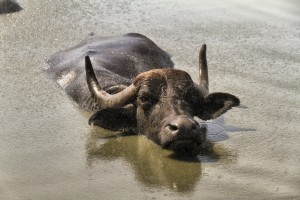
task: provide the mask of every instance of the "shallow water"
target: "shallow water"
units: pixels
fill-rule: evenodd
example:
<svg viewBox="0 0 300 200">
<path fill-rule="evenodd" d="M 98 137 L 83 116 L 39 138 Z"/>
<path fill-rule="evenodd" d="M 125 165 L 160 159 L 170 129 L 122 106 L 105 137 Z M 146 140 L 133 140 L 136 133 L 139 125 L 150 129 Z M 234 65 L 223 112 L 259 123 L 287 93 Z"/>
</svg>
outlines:
<svg viewBox="0 0 300 200">
<path fill-rule="evenodd" d="M 299 64 L 300 44 L 300 7 L 298 1 L 258 1 L 254 0 L 242 1 L 191 0 L 185 1 L 176 0 L 132 1 L 123 0 L 111 1 L 49 1 L 25 0 L 20 2 L 23 10 L 17 13 L 0 15 L 0 38 L 1 42 L 0 65 L 0 199 L 16 200 L 33 199 L 300 199 L 300 144 L 300 112 Z M 175 160 L 170 157 L 170 152 L 162 150 L 148 140 L 141 136 L 112 137 L 113 133 L 89 127 L 87 121 L 90 114 L 82 112 L 73 104 L 59 87 L 42 72 L 42 66 L 45 59 L 55 52 L 68 48 L 77 44 L 92 32 L 98 35 L 119 35 L 129 32 L 137 32 L 147 35 L 161 47 L 172 55 L 177 68 L 187 70 L 197 82 L 197 52 L 202 43 L 206 43 L 208 47 L 208 59 L 210 79 L 210 90 L 228 92 L 239 96 L 246 109 L 236 108 L 225 114 L 223 118 L 208 123 L 211 139 L 217 143 L 215 150 L 219 156 L 199 157 L 200 162 Z"/>
</svg>

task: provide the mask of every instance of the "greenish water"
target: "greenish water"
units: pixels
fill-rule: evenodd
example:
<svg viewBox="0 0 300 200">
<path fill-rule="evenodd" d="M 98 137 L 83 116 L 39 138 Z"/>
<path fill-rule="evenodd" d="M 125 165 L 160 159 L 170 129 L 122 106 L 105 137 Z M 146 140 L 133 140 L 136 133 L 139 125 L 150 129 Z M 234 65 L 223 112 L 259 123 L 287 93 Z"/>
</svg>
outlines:
<svg viewBox="0 0 300 200">
<path fill-rule="evenodd" d="M 110 1 L 25 1 L 20 1 L 23 10 L 17 13 L 0 15 L 0 150 L 0 199 L 14 200 L 35 199 L 216 199 L 300 199 L 300 193 L 300 149 L 299 76 L 300 28 L 299 3 L 295 1 L 261 1 L 250 0 L 242 2 L 238 1 L 195 0 L 181 1 L 177 0 L 131 1 L 124 0 Z M 239 97 L 247 109 L 236 108 L 225 114 L 221 120 L 210 122 L 210 137 L 217 143 L 214 156 L 199 157 L 200 162 L 176 160 L 170 157 L 170 152 L 161 149 L 142 136 L 111 137 L 113 133 L 89 127 L 87 123 L 90 114 L 82 112 L 73 104 L 59 87 L 42 72 L 43 61 L 52 54 L 77 44 L 92 32 L 98 35 L 118 35 L 130 32 L 137 32 L 147 35 L 163 49 L 171 54 L 177 68 L 186 70 L 197 81 L 197 59 L 198 49 L 203 43 L 207 44 L 210 81 L 210 92 L 219 91 L 232 93 Z"/>
</svg>

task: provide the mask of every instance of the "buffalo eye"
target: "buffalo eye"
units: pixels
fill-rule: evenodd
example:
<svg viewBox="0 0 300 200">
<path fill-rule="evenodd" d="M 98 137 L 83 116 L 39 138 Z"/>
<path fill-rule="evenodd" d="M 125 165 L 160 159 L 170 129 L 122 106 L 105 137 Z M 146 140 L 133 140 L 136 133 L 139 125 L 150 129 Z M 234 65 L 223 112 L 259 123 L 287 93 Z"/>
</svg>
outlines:
<svg viewBox="0 0 300 200">
<path fill-rule="evenodd" d="M 200 105 L 202 99 L 200 94 L 198 93 L 200 92 L 195 89 L 189 89 L 191 90 L 187 90 L 187 92 L 185 94 L 185 99 L 188 103 L 192 105 L 196 105 L 199 106 L 199 103 Z"/>
<path fill-rule="evenodd" d="M 145 110 L 148 109 L 157 102 L 157 98 L 156 98 L 152 95 L 146 94 L 148 95 L 142 95 L 138 97 L 138 99 L 142 106 Z"/>
<path fill-rule="evenodd" d="M 143 103 L 150 103 L 151 102 L 151 98 L 148 96 L 143 96 L 139 97 L 139 100 Z"/>
<path fill-rule="evenodd" d="M 196 115 L 199 110 L 201 107 L 203 103 L 203 98 L 199 92 L 195 89 L 191 89 L 186 91 L 184 98 L 186 102 L 189 106 L 191 109 L 191 115 Z"/>
</svg>

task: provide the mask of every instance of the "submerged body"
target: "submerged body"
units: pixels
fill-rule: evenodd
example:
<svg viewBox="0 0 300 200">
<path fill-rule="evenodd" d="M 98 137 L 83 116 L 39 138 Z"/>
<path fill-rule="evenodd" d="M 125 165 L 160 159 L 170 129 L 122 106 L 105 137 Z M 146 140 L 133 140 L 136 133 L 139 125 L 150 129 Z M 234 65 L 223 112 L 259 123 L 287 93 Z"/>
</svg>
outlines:
<svg viewBox="0 0 300 200">
<path fill-rule="evenodd" d="M 97 110 L 91 98 L 91 94 L 86 83 L 85 64 L 84 58 L 88 54 L 93 63 L 93 68 L 100 85 L 103 89 L 112 93 L 119 91 L 125 87 L 130 85 L 134 77 L 143 72 L 158 68 L 172 68 L 174 65 L 170 58 L 171 57 L 150 40 L 141 34 L 131 33 L 120 37 L 98 37 L 92 36 L 86 39 L 76 46 L 72 48 L 56 53 L 47 60 L 44 69 L 51 78 L 55 79 L 73 101 L 76 102 L 79 107 L 85 110 L 92 111 Z"/>
<path fill-rule="evenodd" d="M 185 71 L 173 69 L 173 63 L 167 53 L 162 50 L 153 42 L 143 35 L 132 33 L 117 37 L 87 39 L 72 49 L 55 54 L 48 60 L 45 69 L 61 86 L 67 93 L 81 108 L 96 112 L 89 120 L 89 124 L 115 131 L 132 129 L 135 133 L 146 135 L 150 139 L 164 148 L 171 149 L 177 154 L 195 156 L 204 150 L 206 142 L 206 130 L 200 127 L 194 119 L 196 117 L 206 120 L 218 117 L 232 107 L 239 105 L 239 99 L 229 93 L 208 93 L 208 78 L 206 58 L 206 45 L 202 46 L 199 58 L 199 84 L 194 83 L 191 78 Z"/>
</svg>

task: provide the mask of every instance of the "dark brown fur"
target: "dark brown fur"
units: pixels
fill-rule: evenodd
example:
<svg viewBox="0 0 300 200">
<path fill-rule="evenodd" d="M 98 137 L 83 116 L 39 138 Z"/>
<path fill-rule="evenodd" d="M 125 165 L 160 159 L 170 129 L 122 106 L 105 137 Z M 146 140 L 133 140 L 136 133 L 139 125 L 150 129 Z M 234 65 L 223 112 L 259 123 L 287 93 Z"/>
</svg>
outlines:
<svg viewBox="0 0 300 200">
<path fill-rule="evenodd" d="M 234 106 L 239 105 L 239 99 L 228 93 L 216 93 L 208 94 L 208 80 L 206 60 L 206 45 L 201 48 L 200 64 L 205 74 L 200 75 L 200 84 L 195 84 L 188 73 L 181 70 L 173 69 L 173 64 L 167 53 L 162 50 L 153 42 L 145 36 L 138 34 L 127 34 L 123 36 L 101 39 L 94 38 L 86 40 L 76 47 L 61 52 L 48 59 L 45 69 L 66 91 L 70 97 L 84 109 L 96 111 L 90 119 L 88 124 L 116 131 L 121 131 L 130 129 L 136 133 L 146 135 L 149 139 L 165 148 L 173 150 L 177 154 L 195 156 L 204 151 L 206 140 L 206 130 L 195 121 L 194 116 L 207 121 L 219 116 Z M 85 69 L 83 65 L 85 56 Z"/>
</svg>

